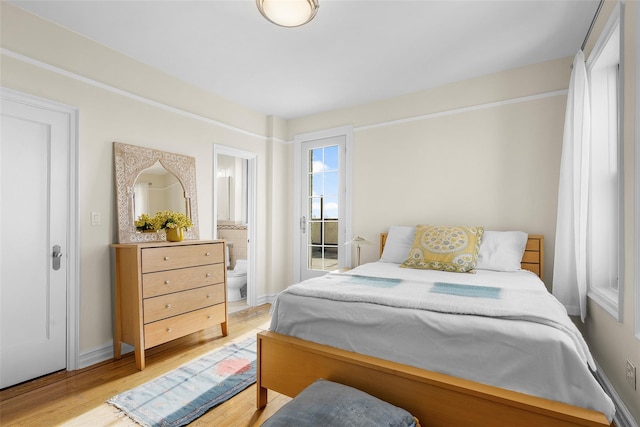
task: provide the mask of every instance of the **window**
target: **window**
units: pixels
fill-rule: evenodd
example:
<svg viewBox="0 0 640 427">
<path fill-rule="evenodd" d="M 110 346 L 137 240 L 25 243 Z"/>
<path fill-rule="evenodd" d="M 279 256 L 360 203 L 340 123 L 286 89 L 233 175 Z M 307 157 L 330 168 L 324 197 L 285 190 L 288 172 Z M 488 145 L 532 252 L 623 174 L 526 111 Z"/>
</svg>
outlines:
<svg viewBox="0 0 640 427">
<path fill-rule="evenodd" d="M 340 196 L 339 173 L 339 145 L 317 147 L 310 149 L 308 167 L 310 190 L 308 196 L 309 225 L 310 233 L 308 233 L 308 268 L 312 270 L 320 270 L 329 271 L 338 268 L 338 233 Z"/>
<path fill-rule="evenodd" d="M 621 289 L 623 266 L 622 198 L 621 108 L 622 82 L 620 72 L 620 23 L 619 14 L 614 13 L 590 57 L 587 66 L 589 75 L 591 110 L 591 151 L 587 249 L 588 264 L 587 279 L 589 288 L 588 295 L 614 317 L 621 320 Z"/>
</svg>

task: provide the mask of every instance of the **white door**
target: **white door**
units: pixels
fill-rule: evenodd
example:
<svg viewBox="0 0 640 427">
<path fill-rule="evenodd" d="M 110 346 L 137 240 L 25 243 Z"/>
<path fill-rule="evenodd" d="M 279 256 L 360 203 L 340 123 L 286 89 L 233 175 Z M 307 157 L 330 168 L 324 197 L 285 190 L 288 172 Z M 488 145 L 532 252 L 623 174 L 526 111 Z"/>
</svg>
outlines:
<svg viewBox="0 0 640 427">
<path fill-rule="evenodd" d="M 68 114 L 3 98 L 1 106 L 0 167 L 0 387 L 5 387 L 66 368 L 67 330 L 66 317 L 68 258 L 69 155 L 70 122 Z"/>
<path fill-rule="evenodd" d="M 301 280 L 322 275 L 345 265 L 344 261 L 345 223 L 344 219 L 346 190 L 345 169 L 346 139 L 345 134 L 301 143 L 301 200 L 302 204 L 301 209 Z"/>
</svg>

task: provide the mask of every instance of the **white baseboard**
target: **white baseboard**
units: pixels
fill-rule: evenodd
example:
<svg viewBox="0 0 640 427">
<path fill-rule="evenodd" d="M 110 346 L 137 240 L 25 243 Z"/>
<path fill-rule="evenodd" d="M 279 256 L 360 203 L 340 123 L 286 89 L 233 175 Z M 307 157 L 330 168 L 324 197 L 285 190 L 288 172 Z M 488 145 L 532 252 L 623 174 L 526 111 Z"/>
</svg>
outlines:
<svg viewBox="0 0 640 427">
<path fill-rule="evenodd" d="M 113 358 L 113 343 L 108 343 L 104 345 L 81 353 L 79 358 L 78 369 L 86 368 L 95 364 L 109 360 Z M 122 353 L 123 355 L 133 351 L 135 349 L 131 346 L 123 343 L 122 346 Z"/>
<path fill-rule="evenodd" d="M 259 306 L 267 303 L 272 304 L 275 299 L 277 295 L 277 292 L 276 294 L 272 294 L 264 295 L 260 297 L 258 297 L 256 301 L 256 305 Z"/>
<path fill-rule="evenodd" d="M 597 371 L 595 374 L 596 378 L 603 388 L 613 401 L 616 408 L 616 413 L 613 420 L 616 426 L 617 427 L 638 427 L 637 423 L 618 394 L 596 361 Z"/>
</svg>

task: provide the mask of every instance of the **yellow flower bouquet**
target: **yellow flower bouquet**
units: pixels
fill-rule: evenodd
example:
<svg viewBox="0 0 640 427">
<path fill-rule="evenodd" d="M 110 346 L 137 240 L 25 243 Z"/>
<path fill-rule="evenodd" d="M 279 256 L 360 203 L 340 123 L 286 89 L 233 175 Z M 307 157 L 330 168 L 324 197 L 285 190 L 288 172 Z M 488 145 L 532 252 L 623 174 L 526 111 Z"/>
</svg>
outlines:
<svg viewBox="0 0 640 427">
<path fill-rule="evenodd" d="M 189 228 L 193 226 L 191 219 L 184 214 L 179 212 L 171 211 L 164 211 L 156 213 L 152 219 L 152 223 L 155 230 L 181 228 Z"/>
<path fill-rule="evenodd" d="M 134 224 L 137 230 L 143 232 L 156 231 L 153 221 L 153 218 L 146 214 L 143 214 L 139 216 L 137 220 L 135 220 Z"/>
<path fill-rule="evenodd" d="M 172 211 L 164 211 L 162 212 L 158 212 L 152 217 L 146 214 L 141 214 L 134 223 L 137 230 L 141 232 L 151 232 L 161 230 L 165 230 L 168 240 L 178 241 L 182 240 L 183 232 L 185 228 L 189 228 L 193 226 L 192 220 L 183 213 Z"/>
</svg>

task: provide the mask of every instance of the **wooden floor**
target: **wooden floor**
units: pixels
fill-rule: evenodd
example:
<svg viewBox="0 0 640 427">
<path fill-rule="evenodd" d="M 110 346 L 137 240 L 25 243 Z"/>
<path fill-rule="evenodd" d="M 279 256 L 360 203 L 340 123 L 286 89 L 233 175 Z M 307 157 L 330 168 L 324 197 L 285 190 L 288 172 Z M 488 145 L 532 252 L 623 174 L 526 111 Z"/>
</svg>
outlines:
<svg viewBox="0 0 640 427">
<path fill-rule="evenodd" d="M 229 336 L 223 338 L 219 328 L 214 328 L 147 350 L 146 367 L 142 372 L 136 369 L 133 353 L 127 354 L 117 361 L 111 360 L 77 371 L 56 373 L 0 391 L 0 426 L 52 426 L 56 425 L 73 426 L 136 426 L 134 422 L 106 402 L 110 397 L 153 379 L 225 344 L 252 334 L 268 326 L 270 305 L 264 305 L 234 313 L 229 316 Z M 285 396 L 269 391 L 269 405 L 262 411 L 256 410 L 256 386 L 254 385 L 233 398 L 208 412 L 190 424 L 190 426 L 258 426 L 290 399 Z"/>
</svg>

